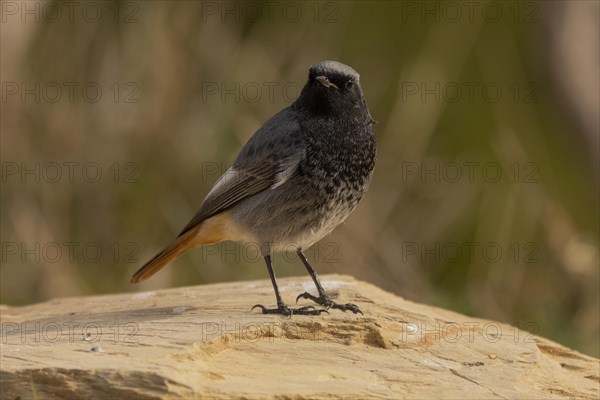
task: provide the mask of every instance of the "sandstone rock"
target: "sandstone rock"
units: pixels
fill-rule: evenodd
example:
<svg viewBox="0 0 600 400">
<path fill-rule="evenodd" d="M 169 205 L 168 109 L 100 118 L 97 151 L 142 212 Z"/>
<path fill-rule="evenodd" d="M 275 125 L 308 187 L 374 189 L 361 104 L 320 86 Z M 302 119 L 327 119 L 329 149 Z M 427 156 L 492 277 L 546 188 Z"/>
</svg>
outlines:
<svg viewBox="0 0 600 400">
<path fill-rule="evenodd" d="M 24 307 L 0 307 L 2 328 L 0 377 L 2 399 L 55 398 L 80 399 L 278 398 L 293 399 L 376 398 L 547 399 L 578 398 L 597 399 L 600 395 L 600 361 L 509 325 L 470 317 L 405 300 L 371 285 L 346 276 L 331 275 L 321 277 L 325 287 L 340 302 L 354 302 L 360 306 L 365 315 L 354 315 L 332 310 L 330 315 L 281 317 L 249 311 L 256 302 L 273 306 L 274 298 L 270 281 L 238 282 L 115 295 L 59 299 Z M 306 290 L 315 292 L 309 277 L 280 279 L 282 294 L 290 306 L 297 294 Z"/>
</svg>

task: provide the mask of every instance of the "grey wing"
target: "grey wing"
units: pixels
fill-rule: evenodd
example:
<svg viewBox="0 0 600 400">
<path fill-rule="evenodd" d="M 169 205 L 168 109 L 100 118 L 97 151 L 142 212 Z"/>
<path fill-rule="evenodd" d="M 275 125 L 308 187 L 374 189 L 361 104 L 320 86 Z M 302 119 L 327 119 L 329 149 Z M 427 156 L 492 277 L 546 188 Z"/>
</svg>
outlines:
<svg viewBox="0 0 600 400">
<path fill-rule="evenodd" d="M 263 191 L 275 189 L 286 182 L 298 173 L 299 162 L 305 157 L 305 146 L 299 126 L 292 111 L 288 108 L 277 114 L 264 124 L 242 149 L 233 164 L 216 182 L 194 217 L 185 227 L 178 236 L 182 235 L 198 224 L 210 217 L 224 211 L 244 199 Z"/>
</svg>

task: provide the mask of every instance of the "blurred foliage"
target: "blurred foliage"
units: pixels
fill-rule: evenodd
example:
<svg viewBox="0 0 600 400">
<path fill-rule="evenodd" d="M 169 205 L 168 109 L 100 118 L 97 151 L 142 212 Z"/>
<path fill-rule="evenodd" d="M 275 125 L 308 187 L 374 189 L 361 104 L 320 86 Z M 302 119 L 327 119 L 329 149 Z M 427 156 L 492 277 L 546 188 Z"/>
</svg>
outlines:
<svg viewBox="0 0 600 400">
<path fill-rule="evenodd" d="M 44 2 L 26 2 L 29 8 L 39 7 L 40 19 L 24 14 L 19 1 L 16 10 L 3 8 L 2 39 L 2 240 L 1 303 L 19 305 L 64 296 L 127 291 L 233 280 L 267 278 L 264 262 L 250 249 L 228 243 L 193 251 L 143 285 L 131 288 L 128 278 L 141 264 L 172 239 L 188 221 L 220 173 L 225 170 L 245 142 L 265 120 L 291 102 L 306 79 L 308 65 L 326 59 L 339 60 L 357 69 L 372 114 L 378 122 L 379 153 L 374 181 L 364 201 L 347 222 L 308 253 L 321 274 L 332 272 L 354 275 L 405 297 L 480 317 L 537 327 L 537 333 L 599 357 L 598 182 L 597 131 L 587 132 L 574 101 L 591 91 L 597 122 L 598 64 L 586 75 L 586 60 L 575 60 L 587 89 L 570 87 L 559 43 L 592 48 L 598 36 L 566 32 L 562 2 L 495 2 L 499 17 L 483 3 L 472 12 L 455 2 L 460 18 L 442 2 L 252 2 L 141 1 L 120 3 L 92 2 L 102 13 L 99 19 L 83 1 L 70 18 L 67 7 L 57 20 Z M 296 257 L 277 255 L 274 263 L 279 276 L 306 274 Z M 586 10 L 597 25 L 597 2 L 569 2 Z M 574 25 L 590 26 L 589 18 Z M 63 90 L 56 101 L 56 84 Z M 95 102 L 94 88 L 102 92 Z M 97 170 L 103 175 L 94 183 Z"/>
</svg>

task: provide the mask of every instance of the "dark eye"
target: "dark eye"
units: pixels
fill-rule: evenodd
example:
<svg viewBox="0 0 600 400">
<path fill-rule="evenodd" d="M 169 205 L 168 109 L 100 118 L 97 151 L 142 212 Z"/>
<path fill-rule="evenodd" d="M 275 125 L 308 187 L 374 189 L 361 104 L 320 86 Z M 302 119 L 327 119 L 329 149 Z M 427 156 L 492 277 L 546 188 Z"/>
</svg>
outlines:
<svg viewBox="0 0 600 400">
<path fill-rule="evenodd" d="M 347 89 L 351 89 L 353 87 L 354 83 L 352 80 L 350 80 L 345 83 L 346 90 Z"/>
</svg>

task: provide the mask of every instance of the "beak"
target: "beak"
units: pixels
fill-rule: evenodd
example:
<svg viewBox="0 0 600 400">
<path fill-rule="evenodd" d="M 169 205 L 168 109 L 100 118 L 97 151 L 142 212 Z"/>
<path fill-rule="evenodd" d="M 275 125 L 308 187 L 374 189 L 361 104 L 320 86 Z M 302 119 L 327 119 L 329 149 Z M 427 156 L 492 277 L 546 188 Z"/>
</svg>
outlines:
<svg viewBox="0 0 600 400">
<path fill-rule="evenodd" d="M 328 88 L 332 87 L 336 89 L 338 89 L 338 87 L 334 84 L 329 81 L 326 76 L 317 76 L 315 79 L 318 84 L 324 87 Z"/>
</svg>

